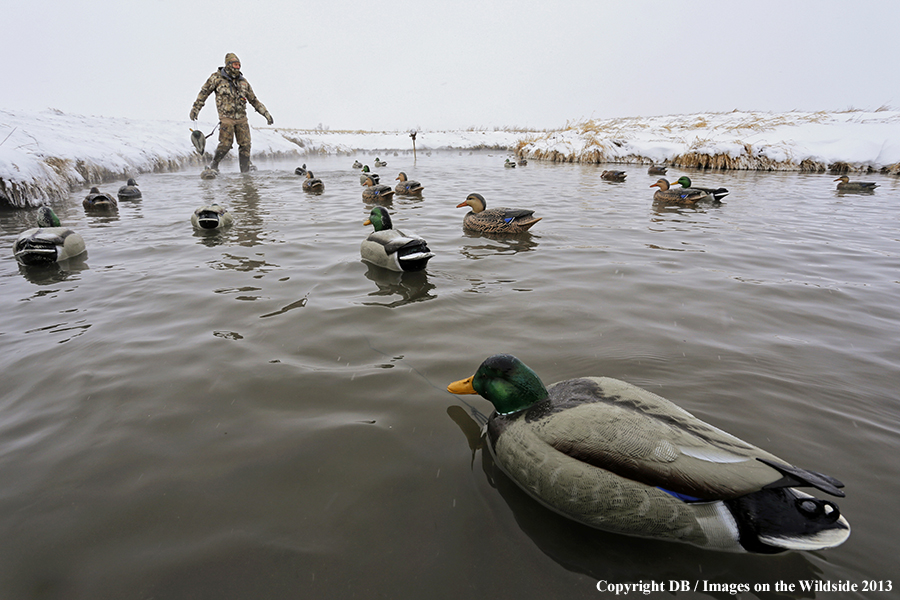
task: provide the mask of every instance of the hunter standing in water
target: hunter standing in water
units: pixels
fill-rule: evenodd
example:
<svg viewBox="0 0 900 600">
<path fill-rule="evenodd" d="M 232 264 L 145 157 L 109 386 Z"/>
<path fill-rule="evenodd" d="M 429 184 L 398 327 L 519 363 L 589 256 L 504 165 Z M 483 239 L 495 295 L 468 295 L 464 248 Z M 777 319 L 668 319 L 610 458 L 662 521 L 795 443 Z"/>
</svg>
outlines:
<svg viewBox="0 0 900 600">
<path fill-rule="evenodd" d="M 237 139 L 240 169 L 243 174 L 250 170 L 251 137 L 246 108 L 247 101 L 266 119 L 268 125 L 273 125 L 273 119 L 264 105 L 258 100 L 249 83 L 240 72 L 241 64 L 240 60 L 233 52 L 225 55 L 225 65 L 211 75 L 202 87 L 193 105 L 190 115 L 191 121 L 196 121 L 200 111 L 209 95 L 215 91 L 219 123 L 219 143 L 209 168 L 218 170 L 218 165 L 232 147 L 233 139 Z"/>
</svg>

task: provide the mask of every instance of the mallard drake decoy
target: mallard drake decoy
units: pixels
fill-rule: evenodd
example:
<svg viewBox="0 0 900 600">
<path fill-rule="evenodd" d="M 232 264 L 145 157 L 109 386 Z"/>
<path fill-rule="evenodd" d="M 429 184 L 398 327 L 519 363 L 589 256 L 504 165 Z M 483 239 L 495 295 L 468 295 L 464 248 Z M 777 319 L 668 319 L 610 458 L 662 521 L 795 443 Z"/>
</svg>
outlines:
<svg viewBox="0 0 900 600">
<path fill-rule="evenodd" d="M 124 186 L 119 188 L 117 195 L 120 200 L 134 200 L 142 198 L 142 193 L 138 187 L 138 185 L 133 178 L 129 178 Z"/>
<path fill-rule="evenodd" d="M 626 175 L 626 171 L 610 170 L 604 170 L 601 174 L 601 179 L 620 182 L 625 181 Z"/>
<path fill-rule="evenodd" d="M 362 192 L 362 196 L 364 200 L 373 201 L 387 201 L 392 199 L 395 192 L 389 186 L 377 183 L 375 179 L 371 176 L 368 176 Z"/>
<path fill-rule="evenodd" d="M 379 160 L 381 159 L 377 157 L 376 158 L 373 165 L 376 167 L 383 167 L 387 166 L 387 162 Z"/>
<path fill-rule="evenodd" d="M 818 499 L 795 488 L 808 486 L 841 498 L 843 484 L 832 477 L 797 467 L 700 420 L 664 398 L 626 382 L 606 377 L 586 377 L 568 380 L 545 387 L 538 375 L 514 356 L 503 354 L 487 358 L 472 377 L 450 384 L 448 391 L 457 394 L 480 394 L 496 407 L 487 424 L 487 445 L 497 464 L 525 491 L 563 516 L 596 528 L 623 534 L 685 542 L 714 550 L 762 553 L 831 548 L 845 542 L 851 529 L 834 502 Z"/>
<path fill-rule="evenodd" d="M 648 174 L 653 175 L 666 175 L 667 167 L 659 165 L 651 165 L 648 169 Z"/>
<path fill-rule="evenodd" d="M 198 208 L 194 212 L 191 217 L 191 222 L 196 229 L 210 230 L 220 229 L 233 225 L 233 216 L 226 208 L 214 203 L 214 204 Z"/>
<path fill-rule="evenodd" d="M 296 175 L 302 176 L 306 176 L 307 172 L 306 164 L 304 163 L 302 166 L 298 167 L 294 171 Z"/>
<path fill-rule="evenodd" d="M 17 261 L 24 265 L 48 264 L 65 260 L 81 254 L 87 250 L 82 236 L 67 227 L 62 227 L 56 214 L 49 207 L 41 206 L 38 210 L 37 221 L 38 227 L 26 230 L 19 235 L 13 246 L 13 252 Z"/>
<path fill-rule="evenodd" d="M 200 178 L 205 180 L 209 180 L 214 179 L 218 177 L 218 170 L 212 168 L 208 166 L 200 173 Z"/>
<path fill-rule="evenodd" d="M 367 178 L 372 178 L 373 182 L 376 184 L 380 183 L 380 178 L 378 174 L 370 171 L 368 165 L 364 165 L 362 169 L 360 177 L 360 181 L 361 185 L 365 186 Z"/>
<path fill-rule="evenodd" d="M 504 166 L 506 168 L 514 168 L 516 167 L 516 163 L 507 158 L 505 161 Z"/>
<path fill-rule="evenodd" d="M 520 233 L 526 231 L 541 219 L 533 216 L 534 211 L 526 209 L 502 208 L 487 209 L 484 197 L 476 192 L 468 195 L 465 201 L 457 205 L 457 208 L 468 206 L 473 209 L 464 216 L 463 225 L 465 229 L 487 233 Z"/>
<path fill-rule="evenodd" d="M 662 178 L 650 186 L 659 188 L 654 194 L 654 202 L 692 206 L 700 201 L 711 200 L 711 197 L 705 192 L 698 190 L 681 188 L 677 189 L 670 188 L 670 185 L 667 179 Z"/>
<path fill-rule="evenodd" d="M 409 180 L 404 172 L 400 172 L 396 180 L 400 181 L 395 188 L 395 193 L 399 195 L 417 195 L 421 194 L 425 187 L 420 182 L 413 180 Z"/>
<path fill-rule="evenodd" d="M 357 160 L 355 160 L 352 166 L 353 169 L 360 169 L 364 166 Z"/>
<path fill-rule="evenodd" d="M 708 188 L 693 186 L 689 177 L 685 176 L 681 176 L 676 182 L 684 188 L 688 188 L 705 192 L 710 195 L 715 202 L 719 202 L 730 192 L 725 188 Z"/>
<path fill-rule="evenodd" d="M 313 171 L 306 171 L 306 179 L 303 180 L 302 187 L 303 190 L 308 192 L 319 193 L 323 192 L 325 187 L 321 179 L 314 177 Z"/>
<path fill-rule="evenodd" d="M 83 207 L 88 210 L 100 211 L 104 210 L 108 211 L 117 209 L 117 200 L 108 193 L 99 191 L 98 187 L 92 187 L 83 201 Z"/>
<path fill-rule="evenodd" d="M 426 267 L 427 263 L 434 255 L 429 249 L 425 240 L 418 236 L 393 229 L 389 213 L 383 207 L 377 206 L 371 209 L 369 218 L 365 221 L 363 225 L 374 225 L 374 231 L 362 242 L 360 250 L 362 259 L 375 265 L 395 271 L 421 271 Z"/>
<path fill-rule="evenodd" d="M 837 191 L 844 191 L 865 192 L 874 191 L 878 184 L 874 182 L 859 182 L 857 181 L 851 182 L 848 176 L 845 175 L 833 180 L 840 183 L 837 184 Z"/>
</svg>

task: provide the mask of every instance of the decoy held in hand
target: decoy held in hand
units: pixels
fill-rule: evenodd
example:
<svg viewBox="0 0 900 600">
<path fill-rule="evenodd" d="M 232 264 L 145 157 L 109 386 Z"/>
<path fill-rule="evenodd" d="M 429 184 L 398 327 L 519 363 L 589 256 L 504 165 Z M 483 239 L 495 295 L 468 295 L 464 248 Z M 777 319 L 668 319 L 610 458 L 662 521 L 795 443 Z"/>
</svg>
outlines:
<svg viewBox="0 0 900 600">
<path fill-rule="evenodd" d="M 601 179 L 612 181 L 616 181 L 620 182 L 625 181 L 626 175 L 626 171 L 610 170 L 604 170 L 601 174 Z"/>
<path fill-rule="evenodd" d="M 306 179 L 303 180 L 302 187 L 304 191 L 315 193 L 320 193 L 324 191 L 324 184 L 321 179 L 314 177 L 313 171 L 306 171 Z"/>
<path fill-rule="evenodd" d="M 307 170 L 305 162 L 302 166 L 296 168 L 295 170 L 295 174 L 301 176 L 306 176 Z"/>
<path fill-rule="evenodd" d="M 17 261 L 24 265 L 48 264 L 68 259 L 81 254 L 86 250 L 83 238 L 71 229 L 62 226 L 56 214 L 49 207 L 41 206 L 38 210 L 37 221 L 38 227 L 27 230 L 20 234 L 13 245 L 13 252 Z"/>
<path fill-rule="evenodd" d="M 383 207 L 377 206 L 371 210 L 369 218 L 365 221 L 363 225 L 374 225 L 374 231 L 362 242 L 360 250 L 362 259 L 375 265 L 395 271 L 421 271 L 426 267 L 427 263 L 434 255 L 429 249 L 424 239 L 413 234 L 406 233 L 393 229 L 389 213 Z"/>
<path fill-rule="evenodd" d="M 98 187 L 92 187 L 83 201 L 83 207 L 88 210 L 103 211 L 117 210 L 117 200 L 109 194 L 104 192 L 100 192 Z"/>
<path fill-rule="evenodd" d="M 383 184 L 379 184 L 370 176 L 368 176 L 364 185 L 362 196 L 364 200 L 371 201 L 388 201 L 392 200 L 395 191 L 388 186 Z"/>
<path fill-rule="evenodd" d="M 693 186 L 690 178 L 686 176 L 682 176 L 674 183 L 678 183 L 683 188 L 687 188 L 704 192 L 711 196 L 711 199 L 716 202 L 721 202 L 721 199 L 725 197 L 729 193 L 726 188 L 709 188 Z"/>
<path fill-rule="evenodd" d="M 360 182 L 363 186 L 367 185 L 366 180 L 370 177 L 376 185 L 380 182 L 380 178 L 378 174 L 370 171 L 368 165 L 364 165 L 362 169 L 360 177 Z"/>
<path fill-rule="evenodd" d="M 712 198 L 704 191 L 680 188 L 676 189 L 671 188 L 667 179 L 662 178 L 650 186 L 659 188 L 654 194 L 654 202 L 661 203 L 691 206 L 701 201 L 708 200 Z"/>
<path fill-rule="evenodd" d="M 521 233 L 526 231 L 541 219 L 533 216 L 534 210 L 509 208 L 497 208 L 487 209 L 484 197 L 477 193 L 471 193 L 465 201 L 457 205 L 457 209 L 468 206 L 473 209 L 464 216 L 463 224 L 464 228 L 474 231 L 488 233 Z"/>
<path fill-rule="evenodd" d="M 233 215 L 226 209 L 217 204 L 213 204 L 196 209 L 191 217 L 191 222 L 195 228 L 205 230 L 212 230 L 224 228 L 233 224 Z"/>
<path fill-rule="evenodd" d="M 396 180 L 400 181 L 395 188 L 395 193 L 399 195 L 420 195 L 424 189 L 424 188 L 420 182 L 413 180 L 409 180 L 404 172 L 400 172 Z"/>
<path fill-rule="evenodd" d="M 496 407 L 487 424 L 487 444 L 496 462 L 524 491 L 560 514 L 590 526 L 617 533 L 683 542 L 715 550 L 762 553 L 831 548 L 845 542 L 851 527 L 833 502 L 814 497 L 796 488 L 809 487 L 843 498 L 842 483 L 832 477 L 797 467 L 700 420 L 664 398 L 623 381 L 604 377 L 586 377 L 564 381 L 546 387 L 535 373 L 515 357 L 503 354 L 487 358 L 472 377 L 450 384 L 448 391 L 457 394 L 479 393 Z"/>
<path fill-rule="evenodd" d="M 138 187 L 138 185 L 133 178 L 129 178 L 124 186 L 119 188 L 117 195 L 120 200 L 134 200 L 142 198 L 142 193 Z"/>
<path fill-rule="evenodd" d="M 874 182 L 859 182 L 857 181 L 851 182 L 848 176 L 845 175 L 833 180 L 840 183 L 837 184 L 837 191 L 866 192 L 874 191 L 878 184 Z"/>
</svg>

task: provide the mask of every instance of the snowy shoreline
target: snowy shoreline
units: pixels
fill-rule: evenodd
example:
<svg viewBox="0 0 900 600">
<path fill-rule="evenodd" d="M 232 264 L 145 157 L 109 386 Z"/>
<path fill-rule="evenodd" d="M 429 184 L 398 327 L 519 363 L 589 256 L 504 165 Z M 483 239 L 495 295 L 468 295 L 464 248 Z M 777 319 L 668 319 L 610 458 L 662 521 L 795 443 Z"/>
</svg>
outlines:
<svg viewBox="0 0 900 600">
<path fill-rule="evenodd" d="M 507 129 L 417 132 L 416 150 L 469 149 L 507 150 L 530 159 L 567 162 L 660 163 L 683 167 L 766 170 L 881 172 L 900 175 L 900 111 L 852 111 L 836 113 L 751 113 L 743 112 L 590 120 L 548 132 L 526 132 Z M 213 133 L 215 122 L 148 121 L 67 114 L 53 109 L 37 112 L 0 110 L 0 206 L 30 207 L 68 195 L 72 189 L 135 177 L 141 173 L 174 171 L 193 165 L 206 164 L 190 143 L 191 126 Z M 349 154 L 378 151 L 412 150 L 413 142 L 408 131 L 388 132 L 332 131 L 253 127 L 253 158 L 300 158 L 313 154 Z M 216 146 L 215 133 L 207 141 L 207 152 Z"/>
</svg>

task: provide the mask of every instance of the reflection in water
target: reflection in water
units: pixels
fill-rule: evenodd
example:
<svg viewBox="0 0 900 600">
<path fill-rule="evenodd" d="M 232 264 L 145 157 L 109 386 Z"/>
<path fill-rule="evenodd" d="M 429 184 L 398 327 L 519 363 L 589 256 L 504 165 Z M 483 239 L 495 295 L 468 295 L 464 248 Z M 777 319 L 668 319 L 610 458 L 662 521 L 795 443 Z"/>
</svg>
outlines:
<svg viewBox="0 0 900 600">
<path fill-rule="evenodd" d="M 814 592 L 776 592 L 773 582 L 821 579 L 821 570 L 804 555 L 797 552 L 780 555 L 776 561 L 770 556 L 722 553 L 673 542 L 652 540 L 609 533 L 580 524 L 551 511 L 525 492 L 498 467 L 486 446 L 483 428 L 461 406 L 448 406 L 447 413 L 463 433 L 473 454 L 481 450 L 483 470 L 491 486 L 496 489 L 512 511 L 517 524 L 542 552 L 567 570 L 586 575 L 595 580 L 613 583 L 663 582 L 668 586 L 670 581 L 695 580 L 718 584 L 724 587 L 745 584 L 752 590 L 758 583 L 761 589 L 754 596 L 764 600 L 784 598 L 814 598 Z M 714 598 L 733 599 L 735 594 L 724 592 L 705 592 Z M 470 409 L 479 421 L 485 416 L 475 409 Z"/>
<path fill-rule="evenodd" d="M 530 232 L 511 234 L 484 233 L 465 230 L 463 235 L 467 238 L 487 242 L 480 244 L 465 244 L 460 247 L 460 253 L 467 258 L 478 259 L 493 255 L 510 255 L 522 252 L 529 252 L 534 250 L 538 247 L 538 243 Z"/>
<path fill-rule="evenodd" d="M 415 302 L 430 300 L 436 298 L 436 295 L 430 292 L 436 287 L 428 281 L 428 277 L 425 271 L 409 272 L 397 272 L 366 263 L 367 267 L 366 277 L 375 283 L 378 289 L 368 294 L 370 296 L 400 296 L 402 299 L 389 302 L 364 302 L 363 305 L 376 305 L 394 308 Z"/>
<path fill-rule="evenodd" d="M 56 283 L 67 280 L 78 280 L 77 274 L 81 271 L 89 269 L 86 260 L 88 254 L 87 251 L 75 257 L 62 261 L 45 265 L 27 265 L 18 264 L 20 274 L 27 280 L 38 285 L 46 285 Z"/>
<path fill-rule="evenodd" d="M 228 198 L 235 216 L 234 235 L 239 245 L 252 247 L 262 243 L 261 236 L 263 231 L 264 221 L 260 214 L 260 195 L 254 177 L 249 174 L 242 174 L 235 177 L 231 177 L 226 180 L 225 192 Z"/>
</svg>

